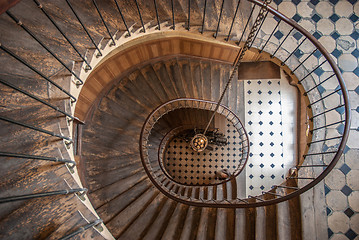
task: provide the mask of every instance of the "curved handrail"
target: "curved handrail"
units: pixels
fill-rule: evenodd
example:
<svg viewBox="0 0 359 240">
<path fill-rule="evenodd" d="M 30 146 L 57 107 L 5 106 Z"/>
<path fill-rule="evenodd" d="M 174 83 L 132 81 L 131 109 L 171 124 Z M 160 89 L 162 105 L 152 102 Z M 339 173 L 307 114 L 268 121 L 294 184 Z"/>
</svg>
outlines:
<svg viewBox="0 0 359 240">
<path fill-rule="evenodd" d="M 248 160 L 249 146 L 249 140 L 248 135 L 242 123 L 237 115 L 227 107 L 223 105 L 219 106 L 229 112 L 229 116 L 228 114 L 227 117 L 232 116 L 231 122 L 236 118 L 236 124 L 240 124 L 241 128 L 237 128 L 236 125 L 233 125 L 237 130 L 239 134 L 243 128 L 243 133 L 240 134 L 240 137 L 244 136 L 246 143 L 246 148 L 248 148 L 245 153 L 243 147 L 242 150 L 242 156 L 245 154 L 245 160 L 243 164 L 241 159 L 240 163 L 232 175 L 227 179 L 215 182 L 202 185 L 195 185 L 196 187 L 201 186 L 212 186 L 222 184 L 227 182 L 237 177 L 243 170 Z M 166 176 L 168 178 L 180 185 L 192 186 L 194 185 L 189 185 L 181 183 L 172 178 L 167 172 L 163 164 L 163 157 L 164 151 L 170 138 L 177 134 L 181 131 L 188 129 L 193 129 L 193 126 L 180 126 L 182 127 L 177 127 L 169 131 L 162 139 L 159 145 L 158 152 L 158 162 L 161 169 Z M 183 101 L 191 101 L 209 104 L 210 108 L 200 108 L 206 110 L 211 110 L 212 106 L 216 106 L 218 104 L 215 102 L 206 100 L 192 99 L 184 98 L 182 99 L 175 99 L 176 101 L 170 100 L 172 101 L 168 101 L 172 103 Z M 167 106 L 168 104 L 166 103 L 160 106 Z M 158 107 L 157 110 L 158 111 L 161 107 Z M 195 126 L 198 127 L 200 126 Z"/>
<path fill-rule="evenodd" d="M 187 98 L 181 98 L 177 99 L 171 100 L 159 106 L 150 113 L 145 122 L 141 130 L 140 139 L 140 151 L 141 161 L 149 178 L 160 191 L 169 197 L 179 201 L 184 200 L 174 196 L 163 188 L 165 188 L 161 181 L 157 181 L 158 177 L 154 175 L 154 171 L 151 171 L 152 167 L 148 158 L 147 147 L 146 143 L 148 142 L 148 138 L 151 132 L 151 131 L 147 129 L 152 129 L 158 120 L 164 115 L 171 111 L 181 108 L 194 108 L 207 110 L 211 110 L 217 103 L 212 101 Z M 245 144 L 242 144 L 242 159 L 239 163 L 237 168 L 229 179 L 215 183 L 203 185 L 189 186 L 192 187 L 202 187 L 213 186 L 225 183 L 237 177 L 242 171 L 248 160 L 249 154 L 249 139 L 246 131 L 242 123 L 237 115 L 227 107 L 221 104 L 220 107 L 216 112 L 220 114 L 226 113 L 226 118 L 230 121 L 240 134 L 240 136 Z M 172 177 L 168 175 L 161 165 L 162 161 L 158 159 L 158 163 L 161 170 L 166 178 L 174 182 Z M 160 146 L 168 134 L 175 129 L 171 129 L 162 139 Z M 187 185 L 176 182 L 176 185 L 183 187 L 188 186 Z M 158 153 L 159 159 L 161 155 L 160 152 L 161 150 L 159 146 Z M 177 108 L 167 108 L 171 105 L 175 107 L 177 104 Z M 181 102 L 186 103 L 181 106 Z M 165 108 L 164 112 L 160 111 Z M 194 103 L 198 103 L 197 107 Z M 156 113 L 158 117 L 156 118 Z M 155 119 L 153 123 L 153 119 Z M 204 104 L 206 105 L 199 105 Z"/>
<path fill-rule="evenodd" d="M 311 41 L 312 44 L 318 49 L 328 62 L 333 70 L 338 80 L 343 97 L 345 109 L 345 124 L 343 134 L 337 151 L 333 159 L 323 172 L 311 182 L 303 187 L 288 195 L 281 201 L 284 201 L 301 194 L 313 187 L 325 178 L 334 167 L 339 160 L 345 148 L 348 138 L 350 129 L 351 113 L 350 107 L 349 96 L 344 80 L 338 67 L 333 60 L 330 55 L 320 42 L 312 35 L 297 23 L 293 20 L 287 17 L 270 6 L 267 6 L 268 11 L 297 30 L 298 31 Z M 263 2 L 256 0 L 249 0 L 249 1 L 261 6 L 264 6 Z"/>
<path fill-rule="evenodd" d="M 159 188 L 165 195 L 178 201 L 191 205 L 207 207 L 256 207 L 274 204 L 285 201 L 298 196 L 316 185 L 325 178 L 335 166 L 343 152 L 349 135 L 350 119 L 350 107 L 348 95 L 348 90 L 347 90 L 339 69 L 324 47 L 320 44 L 318 40 L 303 28 L 299 24 L 280 13 L 276 10 L 269 6 L 265 6 L 264 3 L 258 0 L 248 0 L 251 2 L 262 7 L 264 6 L 268 12 L 302 34 L 305 38 L 302 42 L 307 39 L 316 48 L 311 54 L 295 68 L 287 65 L 288 68 L 292 70 L 291 74 L 301 66 L 305 71 L 309 72 L 302 80 L 295 80 L 298 85 L 302 86 L 303 94 L 308 97 L 309 103 L 308 108 L 312 109 L 313 115 L 310 119 L 315 125 L 320 121 L 314 121 L 316 117 L 321 116 L 326 121 L 324 114 L 330 111 L 336 110 L 340 106 L 324 111 L 320 112 L 317 107 L 313 109 L 312 104 L 321 103 L 325 109 L 325 99 L 341 91 L 344 103 L 345 116 L 344 120 L 332 123 L 327 123 L 323 126 L 317 127 L 311 127 L 311 135 L 315 131 L 335 125 L 344 123 L 344 129 L 341 136 L 321 139 L 322 140 L 310 140 L 306 153 L 303 157 L 303 164 L 315 160 L 324 161 L 322 157 L 316 157 L 320 155 L 336 153 L 329 164 L 317 165 L 319 164 L 296 166 L 297 171 L 291 171 L 285 182 L 280 185 L 275 185 L 272 190 L 276 191 L 277 189 L 286 188 L 291 190 L 279 196 L 269 192 L 263 192 L 272 194 L 273 198 L 265 199 L 264 194 L 260 196 L 250 196 L 246 199 L 237 199 L 217 201 L 211 200 L 196 199 L 187 197 L 187 199 L 174 196 L 168 193 L 163 191 Z M 333 139 L 340 139 L 339 148 L 335 151 L 330 151 L 322 150 L 318 153 L 312 152 L 314 148 L 310 147 L 315 143 L 325 142 Z M 326 62 L 328 63 L 334 74 L 323 81 L 317 83 L 311 74 Z M 337 79 L 340 88 L 323 97 L 318 87 L 334 75 Z M 302 64 L 318 50 L 324 56 L 325 60 L 310 72 Z M 311 167 L 314 175 L 318 166 L 326 167 L 321 173 L 314 177 L 305 177 L 299 176 L 299 169 L 304 168 Z M 310 77 L 315 86 L 306 90 L 307 86 L 310 82 L 306 80 Z M 321 99 L 316 101 L 312 90 L 316 90 Z M 293 55 L 294 50 L 285 61 L 281 61 L 282 65 Z M 282 45 L 286 37 L 271 57 L 271 59 Z M 304 184 L 303 182 L 311 179 L 310 183 Z M 140 145 L 142 141 L 142 128 L 140 140 Z M 140 147 L 141 157 L 142 159 L 143 152 Z M 304 186 L 296 187 L 299 183 Z M 266 43 L 260 51 L 261 54 Z M 158 188 L 160 186 L 153 181 Z M 294 186 L 288 182 L 294 183 Z"/>
</svg>

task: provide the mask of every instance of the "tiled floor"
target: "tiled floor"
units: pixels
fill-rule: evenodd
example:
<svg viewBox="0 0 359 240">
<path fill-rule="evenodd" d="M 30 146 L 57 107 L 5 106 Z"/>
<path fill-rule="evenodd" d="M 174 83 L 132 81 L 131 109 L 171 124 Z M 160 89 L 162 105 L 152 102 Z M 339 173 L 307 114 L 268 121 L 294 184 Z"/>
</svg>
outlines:
<svg viewBox="0 0 359 240">
<path fill-rule="evenodd" d="M 358 0 L 314 0 L 307 1 L 293 0 L 273 0 L 272 6 L 278 9 L 286 15 L 292 18 L 319 40 L 330 53 L 342 71 L 344 79 L 349 90 L 349 94 L 352 112 L 352 119 L 350 136 L 343 156 L 336 166 L 336 167 L 325 180 L 325 186 L 328 221 L 328 239 L 359 239 L 359 182 L 358 178 L 359 170 L 359 71 L 358 63 L 359 53 L 359 4 Z M 279 31 L 276 35 L 278 39 L 282 38 L 284 34 Z M 298 58 L 302 53 L 299 51 L 296 54 Z M 336 130 L 340 131 L 340 127 Z"/>
<path fill-rule="evenodd" d="M 249 135 L 251 148 L 250 155 L 246 168 L 246 191 L 247 195 L 261 195 L 263 190 L 268 190 L 274 185 L 278 185 L 283 182 L 289 168 L 295 166 L 296 146 L 294 143 L 296 136 L 296 116 L 295 111 L 297 95 L 296 94 L 296 88 L 289 85 L 288 81 L 284 77 L 281 80 L 275 79 L 249 80 L 244 83 L 245 108 L 245 127 Z"/>
<path fill-rule="evenodd" d="M 215 172 L 221 169 L 228 169 L 230 173 L 233 173 L 238 167 L 241 156 L 242 146 L 240 142 L 239 134 L 234 126 L 222 116 L 216 115 L 214 122 L 216 128 L 227 137 L 228 144 L 222 147 L 213 145 L 214 149 L 213 151 L 207 150 L 200 152 L 193 151 L 189 144 L 180 138 L 173 138 L 167 147 L 164 157 L 164 166 L 168 174 L 173 177 L 174 180 L 180 183 L 191 185 L 211 184 L 219 181 L 214 180 Z"/>
</svg>

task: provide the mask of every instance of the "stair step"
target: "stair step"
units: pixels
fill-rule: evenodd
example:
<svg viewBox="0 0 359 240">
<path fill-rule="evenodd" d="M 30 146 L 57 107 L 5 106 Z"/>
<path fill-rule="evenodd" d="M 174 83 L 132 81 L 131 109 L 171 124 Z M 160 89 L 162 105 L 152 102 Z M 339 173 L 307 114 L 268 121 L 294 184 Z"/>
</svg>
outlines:
<svg viewBox="0 0 359 240">
<path fill-rule="evenodd" d="M 153 200 L 141 214 L 141 215 L 137 217 L 134 221 L 126 230 L 122 235 L 121 233 L 120 239 L 139 239 L 145 234 L 148 229 L 156 226 L 152 226 L 153 221 L 156 219 L 159 214 L 161 214 L 162 207 L 163 207 L 167 199 L 164 195 L 160 194 Z"/>
<path fill-rule="evenodd" d="M 178 204 L 172 216 L 167 225 L 167 227 L 161 239 L 165 240 L 170 239 L 178 239 L 180 236 L 183 225 L 184 225 L 184 221 L 186 217 L 188 209 L 188 205 L 180 204 Z"/>
<path fill-rule="evenodd" d="M 256 211 L 255 229 L 255 235 L 256 239 L 266 239 L 266 225 L 265 208 L 263 207 L 259 207 L 255 209 Z"/>
<path fill-rule="evenodd" d="M 237 208 L 236 210 L 235 208 L 235 223 L 234 227 L 235 231 L 235 236 L 234 240 L 245 240 L 246 238 L 246 222 L 245 224 L 246 218 L 246 213 L 245 209 L 241 208 L 242 209 Z"/>
<path fill-rule="evenodd" d="M 110 230 L 114 237 L 116 238 L 120 237 L 122 233 L 148 206 L 154 199 L 158 194 L 159 192 L 153 188 L 150 188 L 130 205 L 128 206 L 113 218 L 112 218 L 110 222 L 106 223 L 106 225 Z"/>
<path fill-rule="evenodd" d="M 148 231 L 143 238 L 144 239 L 153 239 L 153 240 L 161 238 L 166 228 L 167 224 L 170 220 L 171 219 L 177 204 L 175 201 L 168 199 L 162 209 L 161 212 L 153 222 L 152 227 L 149 228 Z"/>
<path fill-rule="evenodd" d="M 102 174 L 98 174 L 95 176 L 91 176 L 91 181 L 88 182 L 89 186 L 91 186 L 91 189 L 97 189 L 105 185 L 109 185 L 121 180 L 122 180 L 138 172 L 142 171 L 142 163 L 139 161 L 137 161 L 125 167 L 124 167 L 110 171 L 104 172 L 104 170 Z"/>
<path fill-rule="evenodd" d="M 123 192 L 127 191 L 126 190 L 142 180 L 146 178 L 145 172 L 141 171 L 133 175 L 120 181 L 115 182 L 115 183 L 103 186 L 101 188 L 97 189 L 93 189 L 89 188 L 91 197 L 91 201 L 94 207 L 96 208 L 106 202 L 107 202 Z"/>
<path fill-rule="evenodd" d="M 168 97 L 166 98 L 169 99 L 174 99 L 178 98 L 177 95 L 176 91 L 169 75 L 168 74 L 164 65 L 163 62 L 161 62 L 157 63 L 152 65 L 153 69 L 156 74 L 156 75 L 164 89 Z"/>
<path fill-rule="evenodd" d="M 106 201 L 101 205 L 96 208 L 96 212 L 101 216 L 105 224 L 108 222 L 118 214 L 124 209 L 138 198 L 146 191 L 151 187 L 151 183 L 147 180 L 142 180 L 134 185 L 130 186 L 127 190 L 120 193 L 113 198 Z"/>
<path fill-rule="evenodd" d="M 84 208 L 84 206 L 75 194 L 71 194 L 67 195 L 60 195 L 40 198 L 42 200 L 36 199 L 21 201 L 21 205 L 14 209 L 8 214 L 3 217 L 0 223 L 0 238 L 5 239 L 9 237 L 6 233 L 11 232 L 11 238 L 16 239 L 34 239 L 38 238 L 42 235 L 50 234 L 58 226 L 62 225 L 64 221 L 68 218 L 71 213 Z M 2 204 L 2 208 L 11 208 L 12 203 Z M 18 224 L 13 224 L 14 218 Z"/>
<path fill-rule="evenodd" d="M 167 71 L 172 78 L 173 78 L 173 82 L 176 87 L 179 97 L 183 98 L 189 96 L 187 92 L 186 85 L 183 81 L 182 78 L 181 74 L 182 74 L 178 63 L 177 60 L 173 60 L 171 61 L 167 61 L 166 64 Z"/>
</svg>

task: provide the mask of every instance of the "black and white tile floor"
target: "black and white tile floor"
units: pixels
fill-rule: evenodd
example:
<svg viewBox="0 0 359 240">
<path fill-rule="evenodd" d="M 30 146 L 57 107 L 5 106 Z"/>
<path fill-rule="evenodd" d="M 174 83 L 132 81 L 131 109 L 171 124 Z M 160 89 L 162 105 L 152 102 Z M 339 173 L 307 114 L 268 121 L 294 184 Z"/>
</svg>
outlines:
<svg viewBox="0 0 359 240">
<path fill-rule="evenodd" d="M 245 109 L 245 127 L 249 136 L 251 149 L 248 162 L 246 168 L 246 189 L 247 195 L 260 195 L 264 190 L 268 190 L 274 185 L 283 182 L 289 168 L 294 166 L 296 153 L 296 145 L 294 144 L 296 136 L 296 118 L 295 109 L 297 96 L 295 87 L 290 86 L 285 78 L 281 80 L 275 79 L 249 80 L 244 82 Z"/>
<path fill-rule="evenodd" d="M 352 119 L 349 138 L 343 156 L 337 164 L 335 168 L 324 181 L 326 198 L 328 222 L 328 239 L 359 239 L 359 183 L 358 179 L 359 167 L 359 93 L 359 0 L 353 0 L 273 0 L 272 6 L 297 22 L 321 42 L 337 63 L 341 71 L 348 89 L 352 112 Z M 315 73 L 321 79 L 325 79 L 327 75 L 326 69 L 319 68 Z M 285 30 L 280 29 L 274 35 L 280 42 L 286 34 Z M 304 59 L 306 55 L 301 48 L 295 53 L 297 58 Z M 322 93 L 329 89 L 333 89 L 337 87 L 323 84 Z M 303 36 L 295 32 L 292 36 L 299 42 Z M 343 124 L 332 130 L 334 131 L 343 132 Z M 339 108 L 337 114 L 343 115 L 343 110 Z M 318 56 L 318 61 L 322 59 Z"/>
<path fill-rule="evenodd" d="M 168 174 L 177 182 L 190 185 L 210 184 L 215 182 L 215 172 L 222 169 L 228 169 L 232 173 L 236 170 L 242 155 L 242 147 L 238 132 L 231 122 L 222 117 L 224 122 L 219 132 L 226 134 L 225 135 L 228 140 L 228 144 L 222 147 L 213 145 L 214 149 L 213 151 L 206 150 L 202 152 L 196 152 L 191 149 L 190 144 L 179 138 L 173 138 L 167 147 L 164 157 L 164 166 Z"/>
</svg>

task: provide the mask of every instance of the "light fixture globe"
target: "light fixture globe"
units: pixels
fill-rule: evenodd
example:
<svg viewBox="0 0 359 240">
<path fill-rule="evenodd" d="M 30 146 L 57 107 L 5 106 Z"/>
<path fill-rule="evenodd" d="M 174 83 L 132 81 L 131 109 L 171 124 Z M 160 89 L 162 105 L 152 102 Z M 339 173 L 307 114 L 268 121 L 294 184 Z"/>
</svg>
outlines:
<svg viewBox="0 0 359 240">
<path fill-rule="evenodd" d="M 196 134 L 192 139 L 190 144 L 193 150 L 197 152 L 201 152 L 205 150 L 208 144 L 208 140 L 206 136 L 202 134 Z"/>
</svg>

